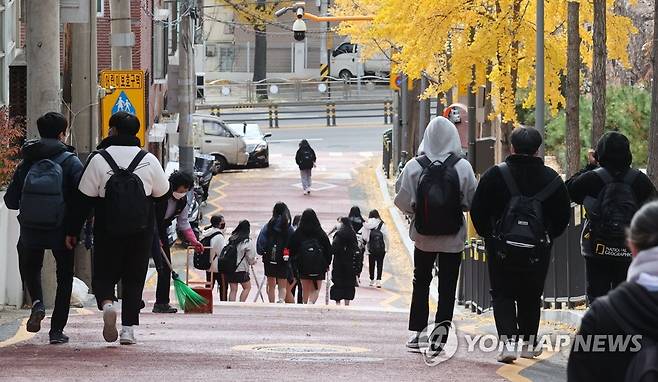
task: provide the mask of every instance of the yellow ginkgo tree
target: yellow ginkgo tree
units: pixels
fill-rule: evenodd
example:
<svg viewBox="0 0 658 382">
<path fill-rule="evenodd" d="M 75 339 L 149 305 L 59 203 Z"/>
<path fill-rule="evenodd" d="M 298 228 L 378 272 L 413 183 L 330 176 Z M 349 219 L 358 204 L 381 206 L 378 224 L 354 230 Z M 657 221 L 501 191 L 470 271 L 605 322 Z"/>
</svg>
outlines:
<svg viewBox="0 0 658 382">
<path fill-rule="evenodd" d="M 426 96 L 442 93 L 456 87 L 464 88 L 470 85 L 483 86 L 489 81 L 492 85 L 493 111 L 501 117 L 503 124 L 502 141 L 506 144 L 508 133 L 517 121 L 516 107 L 521 89 L 525 97 L 522 101 L 525 107 L 533 107 L 535 100 L 535 72 L 536 0 L 418 0 L 413 2 L 405 0 L 337 0 L 333 10 L 336 15 L 373 14 L 375 19 L 370 23 L 341 23 L 339 33 L 349 35 L 354 42 L 364 46 L 365 55 L 379 49 L 390 49 L 396 68 L 415 80 L 425 73 L 431 80 Z M 554 113 L 565 104 L 562 87 L 567 61 L 567 0 L 545 0 L 545 97 L 549 110 Z M 614 0 L 608 0 L 607 35 L 608 58 L 628 65 L 627 48 L 630 36 L 635 30 L 630 19 L 613 13 Z M 581 49 L 584 64 L 591 67 L 592 34 L 589 27 L 592 23 L 592 4 L 588 1 L 582 1 L 580 14 L 582 42 Z"/>
</svg>

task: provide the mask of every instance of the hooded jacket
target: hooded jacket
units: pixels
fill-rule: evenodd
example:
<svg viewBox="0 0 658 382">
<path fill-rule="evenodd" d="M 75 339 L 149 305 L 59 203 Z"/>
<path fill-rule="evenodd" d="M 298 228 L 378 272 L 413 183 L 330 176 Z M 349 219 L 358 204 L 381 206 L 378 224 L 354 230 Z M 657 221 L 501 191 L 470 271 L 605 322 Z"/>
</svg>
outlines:
<svg viewBox="0 0 658 382">
<path fill-rule="evenodd" d="M 585 336 L 595 334 L 612 335 L 616 334 L 629 335 L 640 335 L 658 341 L 658 279 L 658 246 L 638 254 L 634 259 L 628 272 L 628 281 L 622 284 L 607 295 L 596 300 L 582 319 L 579 335 Z M 587 352 L 580 349 L 572 349 L 568 364 L 568 381 L 623 381 L 630 363 L 636 354 L 630 351 L 623 352 L 619 351 Z"/>
<path fill-rule="evenodd" d="M 313 165 L 309 165 L 302 163 L 303 155 L 304 151 L 311 151 L 312 161 L 314 165 L 317 159 L 315 151 L 311 147 L 309 143 L 305 140 L 301 142 L 298 151 L 297 149 L 295 160 L 296 158 L 296 163 L 299 167 L 300 170 L 309 170 L 313 168 Z"/>
<path fill-rule="evenodd" d="M 75 153 L 75 149 L 56 139 L 39 139 L 26 142 L 21 151 L 22 160 L 15 172 L 11 182 L 4 197 L 5 204 L 10 210 L 20 210 L 20 203 L 24 181 L 31 166 L 36 162 L 43 159 L 51 159 L 65 152 Z M 21 241 L 23 245 L 31 248 L 60 249 L 64 247 L 65 232 L 63 226 L 47 232 L 29 229 L 21 227 Z M 63 187 L 63 194 L 66 204 L 70 205 L 71 201 L 79 182 L 83 169 L 81 161 L 74 155 L 65 160 L 61 165 L 64 172 Z"/>
<path fill-rule="evenodd" d="M 225 230 L 212 226 L 203 231 L 201 236 L 201 240 L 207 237 L 213 236 L 210 242 L 210 254 L 211 266 L 209 271 L 214 273 L 218 272 L 218 259 L 225 245 L 226 240 L 225 237 Z"/>
<path fill-rule="evenodd" d="M 425 131 L 423 139 L 419 147 L 418 154 L 425 155 L 432 161 L 444 161 L 452 154 L 462 155 L 461 142 L 456 127 L 450 121 L 443 117 L 436 117 L 430 122 Z M 406 164 L 397 181 L 396 188 L 398 192 L 394 201 L 395 205 L 404 213 L 414 218 L 417 198 L 417 189 L 423 169 L 415 157 Z M 422 251 L 434 253 L 438 252 L 453 253 L 458 253 L 463 251 L 466 238 L 466 224 L 463 224 L 459 232 L 455 235 L 433 236 L 422 235 L 417 232 L 412 221 L 410 229 L 410 238 L 415 242 L 415 246 Z M 458 174 L 460 183 L 462 210 L 469 211 L 477 183 L 471 164 L 464 159 L 460 159 L 454 166 Z"/>
<path fill-rule="evenodd" d="M 370 234 L 372 230 L 378 228 L 382 220 L 375 218 L 370 218 L 363 226 L 362 236 L 362 240 L 365 247 L 365 254 L 369 255 L 368 247 L 368 243 L 370 238 Z M 383 235 L 386 252 L 389 247 L 389 240 L 388 231 L 386 227 L 386 224 L 382 224 L 380 229 Z"/>
<path fill-rule="evenodd" d="M 354 288 L 356 285 L 356 277 L 362 271 L 363 263 L 363 256 L 359 248 L 355 232 L 350 227 L 346 228 L 341 226 L 334 237 L 332 244 L 333 265 L 332 270 L 332 282 L 338 287 Z M 352 298 L 337 298 L 338 300 L 343 299 L 352 299 L 354 293 L 352 292 Z"/>
<path fill-rule="evenodd" d="M 600 139 L 597 146 L 595 156 L 600 166 L 609 171 L 614 178 L 622 179 L 628 171 L 636 171 L 637 175 L 631 187 L 635 195 L 637 203 L 641 206 L 653 198 L 656 194 L 656 188 L 648 177 L 643 173 L 630 167 L 632 162 L 632 155 L 628 139 L 620 133 L 614 132 L 608 132 Z M 578 204 L 583 205 L 587 197 L 597 198 L 605 185 L 603 181 L 594 171 L 598 166 L 590 164 L 568 180 L 566 184 L 571 200 Z M 587 256 L 591 255 L 590 245 L 581 237 L 581 244 L 583 255 Z M 583 237 L 589 226 L 587 221 L 583 226 Z"/>
</svg>

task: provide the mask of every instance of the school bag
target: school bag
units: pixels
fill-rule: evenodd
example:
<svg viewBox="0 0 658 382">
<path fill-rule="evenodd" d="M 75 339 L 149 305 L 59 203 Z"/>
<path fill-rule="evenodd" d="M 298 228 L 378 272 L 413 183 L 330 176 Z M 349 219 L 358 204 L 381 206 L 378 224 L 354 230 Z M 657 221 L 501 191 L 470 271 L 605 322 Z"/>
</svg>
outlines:
<svg viewBox="0 0 658 382">
<path fill-rule="evenodd" d="M 436 161 L 432 162 L 428 157 L 424 155 L 417 158 L 417 162 L 421 165 L 422 171 L 417 189 L 417 198 L 414 224 L 417 232 L 422 235 L 453 235 L 459 232 L 464 223 L 461 201 L 461 193 L 459 176 L 454 166 L 460 159 L 457 155 L 451 154 L 444 162 Z"/>
<path fill-rule="evenodd" d="M 235 273 L 240 263 L 243 261 L 246 254 L 243 256 L 239 263 L 237 261 L 237 253 L 238 245 L 243 241 L 234 240 L 229 238 L 229 241 L 224 247 L 219 256 L 218 261 L 218 271 L 221 273 L 228 273 L 226 274 Z"/>
<path fill-rule="evenodd" d="M 511 197 L 496 225 L 495 234 L 498 243 L 497 254 L 507 265 L 525 267 L 535 264 L 539 261 L 544 249 L 548 248 L 551 242 L 543 215 L 542 203 L 557 191 L 562 183 L 561 179 L 558 175 L 551 182 L 535 195 L 527 196 L 521 194 L 508 166 L 505 162 L 498 166 Z"/>
<path fill-rule="evenodd" d="M 210 248 L 212 239 L 218 235 L 223 235 L 219 231 L 207 236 L 200 240 L 201 244 L 204 246 L 204 250 L 201 252 L 195 251 L 193 258 L 193 264 L 194 268 L 201 270 L 210 270 L 212 261 L 210 258 Z"/>
<path fill-rule="evenodd" d="M 643 336 L 641 345 L 641 349 L 632 359 L 625 376 L 625 382 L 639 382 L 658 381 L 658 343 L 656 340 L 652 339 L 647 336 Z"/>
<path fill-rule="evenodd" d="M 63 186 L 64 182 L 64 170 L 62 166 L 65 161 L 75 154 L 68 152 L 64 152 L 52 158 L 39 160 L 31 165 L 25 177 L 20 200 L 20 211 L 18 219 L 22 227 L 43 230 L 53 230 L 62 226 L 66 209 Z"/>
<path fill-rule="evenodd" d="M 307 239 L 302 242 L 300 246 L 301 264 L 300 270 L 302 276 L 315 277 L 322 275 L 326 272 L 327 268 L 326 260 L 324 256 L 324 252 L 322 247 L 317 239 Z"/>
<path fill-rule="evenodd" d="M 638 174 L 636 170 L 630 169 L 622 179 L 615 179 L 606 169 L 601 167 L 593 171 L 603 181 L 604 185 L 597 198 L 587 197 L 584 202 L 587 213 L 591 256 L 606 256 L 610 258 L 631 260 L 631 253 L 626 244 L 626 230 L 630 225 L 632 218 L 639 208 L 639 204 L 632 189 L 632 185 Z"/>
<path fill-rule="evenodd" d="M 384 255 L 386 251 L 385 244 L 384 236 L 382 230 L 383 222 L 379 223 L 378 227 L 374 228 L 370 231 L 368 242 L 368 251 L 370 255 Z"/>
<path fill-rule="evenodd" d="M 147 230 L 150 225 L 150 209 L 153 203 L 147 196 L 141 178 L 134 171 L 146 155 L 146 151 L 140 150 L 126 169 L 120 168 L 109 153 L 105 150 L 97 151 L 105 160 L 113 171 L 105 186 L 105 196 L 103 200 L 105 211 L 105 230 L 112 236 L 122 236 L 138 234 Z"/>
<path fill-rule="evenodd" d="M 272 230 L 270 234 L 271 236 L 268 243 L 268 248 L 267 248 L 265 261 L 266 261 L 270 264 L 275 265 L 284 263 L 283 255 L 284 247 L 282 235 L 278 234 Z"/>
<path fill-rule="evenodd" d="M 300 168 L 303 169 L 309 169 L 313 168 L 314 163 L 313 152 L 311 148 L 309 147 L 305 147 L 301 149 L 300 150 L 301 157 L 300 160 Z"/>
</svg>

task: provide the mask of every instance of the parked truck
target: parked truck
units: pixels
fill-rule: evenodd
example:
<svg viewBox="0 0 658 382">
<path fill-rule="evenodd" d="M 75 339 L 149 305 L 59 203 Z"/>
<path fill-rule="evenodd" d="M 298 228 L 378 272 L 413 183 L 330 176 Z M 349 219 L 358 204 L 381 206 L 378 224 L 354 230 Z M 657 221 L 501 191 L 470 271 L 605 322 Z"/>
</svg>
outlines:
<svg viewBox="0 0 658 382">
<path fill-rule="evenodd" d="M 373 75 L 385 77 L 389 75 L 391 63 L 389 59 L 382 52 L 362 62 L 360 57 L 359 46 L 350 42 L 344 42 L 335 49 L 332 53 L 330 69 L 330 76 L 336 78 L 348 80 L 354 77 L 368 75 Z"/>
</svg>

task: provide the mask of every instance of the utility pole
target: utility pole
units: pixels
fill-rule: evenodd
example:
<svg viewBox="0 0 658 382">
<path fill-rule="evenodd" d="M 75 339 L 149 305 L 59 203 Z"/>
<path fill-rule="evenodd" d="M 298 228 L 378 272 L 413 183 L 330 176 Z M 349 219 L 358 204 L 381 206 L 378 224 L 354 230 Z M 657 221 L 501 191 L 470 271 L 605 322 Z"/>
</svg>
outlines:
<svg viewBox="0 0 658 382">
<path fill-rule="evenodd" d="M 38 137 L 38 132 L 36 126 L 36 121 L 39 117 L 47 112 L 61 110 L 60 83 L 60 46 L 59 35 L 60 15 L 59 0 L 26 1 L 26 50 L 27 72 L 27 134 L 29 139 Z"/>
<path fill-rule="evenodd" d="M 180 116 L 179 127 L 179 167 L 181 171 L 193 173 L 194 169 L 194 160 L 192 120 L 192 116 L 194 111 L 194 93 L 193 88 L 195 84 L 194 78 L 195 74 L 194 65 L 193 37 L 191 17 L 192 4 L 190 0 L 182 0 L 182 5 L 180 10 L 181 14 L 179 52 L 179 71 L 178 75 L 179 95 L 179 112 Z"/>
<path fill-rule="evenodd" d="M 545 92 L 544 85 L 544 18 L 544 1 L 537 1 L 536 12 L 536 104 L 535 117 L 536 119 L 535 126 L 540 133 L 543 139 L 545 135 L 545 101 L 544 96 Z M 542 142 L 539 152 L 539 156 L 543 158 L 544 154 L 545 144 Z"/>
<path fill-rule="evenodd" d="M 420 100 L 419 110 L 420 110 L 419 122 L 418 131 L 418 142 L 422 141 L 426 127 L 429 122 L 431 113 L 430 108 L 430 98 Z M 426 74 L 421 74 L 421 84 L 420 93 L 423 94 L 427 88 L 429 84 Z M 437 103 L 440 103 L 440 100 L 437 100 Z"/>
<path fill-rule="evenodd" d="M 321 54 L 320 57 L 320 61 L 321 65 L 326 65 L 329 63 L 328 44 L 328 34 L 330 27 L 330 22 L 323 23 L 323 21 L 320 25 L 321 34 L 320 49 Z M 327 16 L 328 10 L 328 0 L 320 0 L 320 16 Z"/>
<path fill-rule="evenodd" d="M 97 15 L 96 2 L 91 0 L 88 17 L 88 23 L 77 23 L 71 24 L 72 46 L 76 48 L 67 51 L 67 55 L 71 55 L 71 109 L 74 116 L 71 121 L 71 130 L 74 138 L 72 143 L 76 148 L 79 156 L 84 162 L 98 144 L 99 132 L 97 45 L 97 28 L 96 21 Z M 84 245 L 77 245 L 75 253 L 75 275 L 88 285 L 91 285 L 91 258 Z"/>
<path fill-rule="evenodd" d="M 135 43 L 135 38 L 134 34 L 131 30 L 131 9 L 130 0 L 111 0 L 110 6 L 111 26 L 111 61 L 112 69 L 132 69 L 132 49 Z"/>
</svg>

